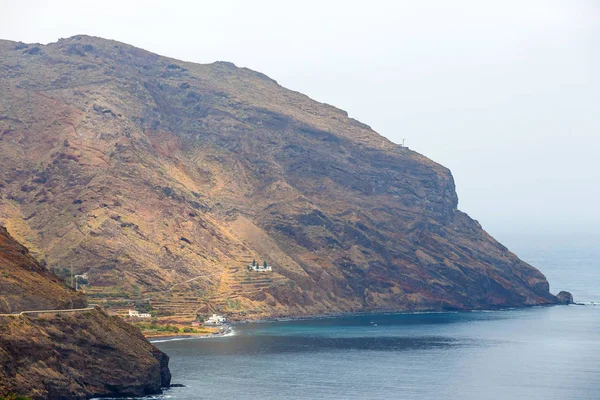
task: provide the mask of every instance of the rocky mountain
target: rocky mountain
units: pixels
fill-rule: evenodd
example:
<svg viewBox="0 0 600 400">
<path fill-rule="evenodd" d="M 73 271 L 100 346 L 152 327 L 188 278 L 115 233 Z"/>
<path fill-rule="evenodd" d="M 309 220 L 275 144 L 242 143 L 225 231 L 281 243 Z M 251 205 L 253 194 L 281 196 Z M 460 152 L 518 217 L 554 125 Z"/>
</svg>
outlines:
<svg viewBox="0 0 600 400">
<path fill-rule="evenodd" d="M 168 357 L 148 342 L 137 329 L 118 318 L 109 316 L 99 309 L 81 311 L 17 315 L 0 314 L 0 397 L 16 394 L 34 399 L 84 399 L 96 396 L 136 396 L 159 393 L 162 387 L 170 384 Z M 24 309 L 31 310 L 63 309 L 86 306 L 85 299 L 78 293 L 64 286 L 59 279 L 44 268 L 29 255 L 26 249 L 18 243 L 0 226 L 0 304 L 14 312 Z"/>
<path fill-rule="evenodd" d="M 46 45 L 0 41 L 0 221 L 50 267 L 61 268 L 73 265 L 77 273 L 89 273 L 91 292 L 120 299 L 146 298 L 171 313 L 187 305 L 191 313 L 219 310 L 237 318 L 381 310 L 471 309 L 556 303 L 545 277 L 487 234 L 478 223 L 457 209 L 457 196 L 451 172 L 420 154 L 393 143 L 343 111 L 284 88 L 266 75 L 225 62 L 202 65 L 167 58 L 118 42 L 87 36 L 77 36 Z M 245 266 L 254 259 L 267 261 L 274 267 L 271 273 L 250 273 Z"/>
</svg>

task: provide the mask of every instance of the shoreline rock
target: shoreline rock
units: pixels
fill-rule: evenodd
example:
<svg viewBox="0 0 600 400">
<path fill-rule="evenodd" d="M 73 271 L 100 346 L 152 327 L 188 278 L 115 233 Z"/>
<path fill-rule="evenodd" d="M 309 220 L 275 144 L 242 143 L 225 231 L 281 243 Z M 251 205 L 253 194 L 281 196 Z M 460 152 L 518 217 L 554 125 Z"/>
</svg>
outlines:
<svg viewBox="0 0 600 400">
<path fill-rule="evenodd" d="M 146 340 L 137 329 L 118 318 L 109 316 L 99 309 L 88 312 L 51 315 L 40 317 L 0 317 L 0 324 L 5 328 L 0 331 L 0 396 L 12 392 L 35 399 L 84 399 L 92 397 L 123 397 L 142 396 L 162 393 L 162 388 L 170 386 L 171 375 L 168 366 L 169 357 Z"/>
<path fill-rule="evenodd" d="M 573 297 L 571 293 L 567 291 L 560 291 L 556 296 L 559 300 L 561 304 L 574 304 L 574 301 Z"/>
</svg>

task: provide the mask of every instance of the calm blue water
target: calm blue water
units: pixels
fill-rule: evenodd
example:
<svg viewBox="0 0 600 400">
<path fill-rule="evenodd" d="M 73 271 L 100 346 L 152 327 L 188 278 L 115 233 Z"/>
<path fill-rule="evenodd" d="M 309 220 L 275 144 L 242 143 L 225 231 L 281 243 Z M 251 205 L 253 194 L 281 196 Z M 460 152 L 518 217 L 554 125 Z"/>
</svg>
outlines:
<svg viewBox="0 0 600 400">
<path fill-rule="evenodd" d="M 600 246 L 595 241 L 565 240 L 552 242 L 522 238 L 503 241 L 521 257 L 541 269 L 549 278 L 554 293 L 565 288 L 573 293 L 576 301 L 586 302 L 586 306 L 567 306 L 486 312 L 441 313 L 435 314 L 354 316 L 342 318 L 241 325 L 234 327 L 235 335 L 229 337 L 160 342 L 156 344 L 170 356 L 174 383 L 185 384 L 186 388 L 173 388 L 159 398 L 196 399 L 221 397 L 235 399 L 458 399 L 462 400 L 477 399 L 600 399 L 600 305 L 594 306 L 591 302 L 600 303 Z"/>
</svg>

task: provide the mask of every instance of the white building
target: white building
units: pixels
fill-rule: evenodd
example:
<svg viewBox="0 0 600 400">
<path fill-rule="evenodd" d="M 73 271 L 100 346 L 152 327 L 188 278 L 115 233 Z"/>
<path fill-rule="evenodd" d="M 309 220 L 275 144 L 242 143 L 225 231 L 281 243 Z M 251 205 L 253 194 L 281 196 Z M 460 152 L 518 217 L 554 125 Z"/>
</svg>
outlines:
<svg viewBox="0 0 600 400">
<path fill-rule="evenodd" d="M 83 274 L 80 274 L 74 275 L 74 278 L 77 280 L 82 279 L 87 281 L 89 279 L 88 274 L 87 272 Z"/>
<path fill-rule="evenodd" d="M 272 267 L 269 265 L 265 266 L 256 264 L 258 265 L 248 265 L 248 270 L 259 272 L 270 272 L 272 271 Z"/>
<path fill-rule="evenodd" d="M 130 310 L 128 311 L 130 319 L 131 318 L 151 318 L 151 314 L 147 313 L 140 313 L 136 310 Z"/>
<path fill-rule="evenodd" d="M 204 325 L 218 326 L 221 325 L 226 322 L 226 318 L 220 315 L 214 314 L 213 315 L 206 320 L 205 319 Z"/>
</svg>

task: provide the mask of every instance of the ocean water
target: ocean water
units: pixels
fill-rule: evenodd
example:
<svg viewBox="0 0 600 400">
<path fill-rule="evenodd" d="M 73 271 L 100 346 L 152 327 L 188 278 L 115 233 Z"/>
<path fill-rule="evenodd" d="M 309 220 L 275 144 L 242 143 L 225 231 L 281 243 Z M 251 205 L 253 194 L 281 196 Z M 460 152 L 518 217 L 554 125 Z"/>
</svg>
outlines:
<svg viewBox="0 0 600 400">
<path fill-rule="evenodd" d="M 217 397 L 236 399 L 478 399 L 561 399 L 600 399 L 600 247 L 597 240 L 582 240 L 515 237 L 504 239 L 505 244 L 521 257 L 545 272 L 554 291 L 570 290 L 581 305 L 531 308 L 484 312 L 366 315 L 296 321 L 235 325 L 231 337 L 162 341 L 155 344 L 169 355 L 173 381 L 187 387 L 169 389 L 160 399 L 213 399 Z"/>
</svg>

